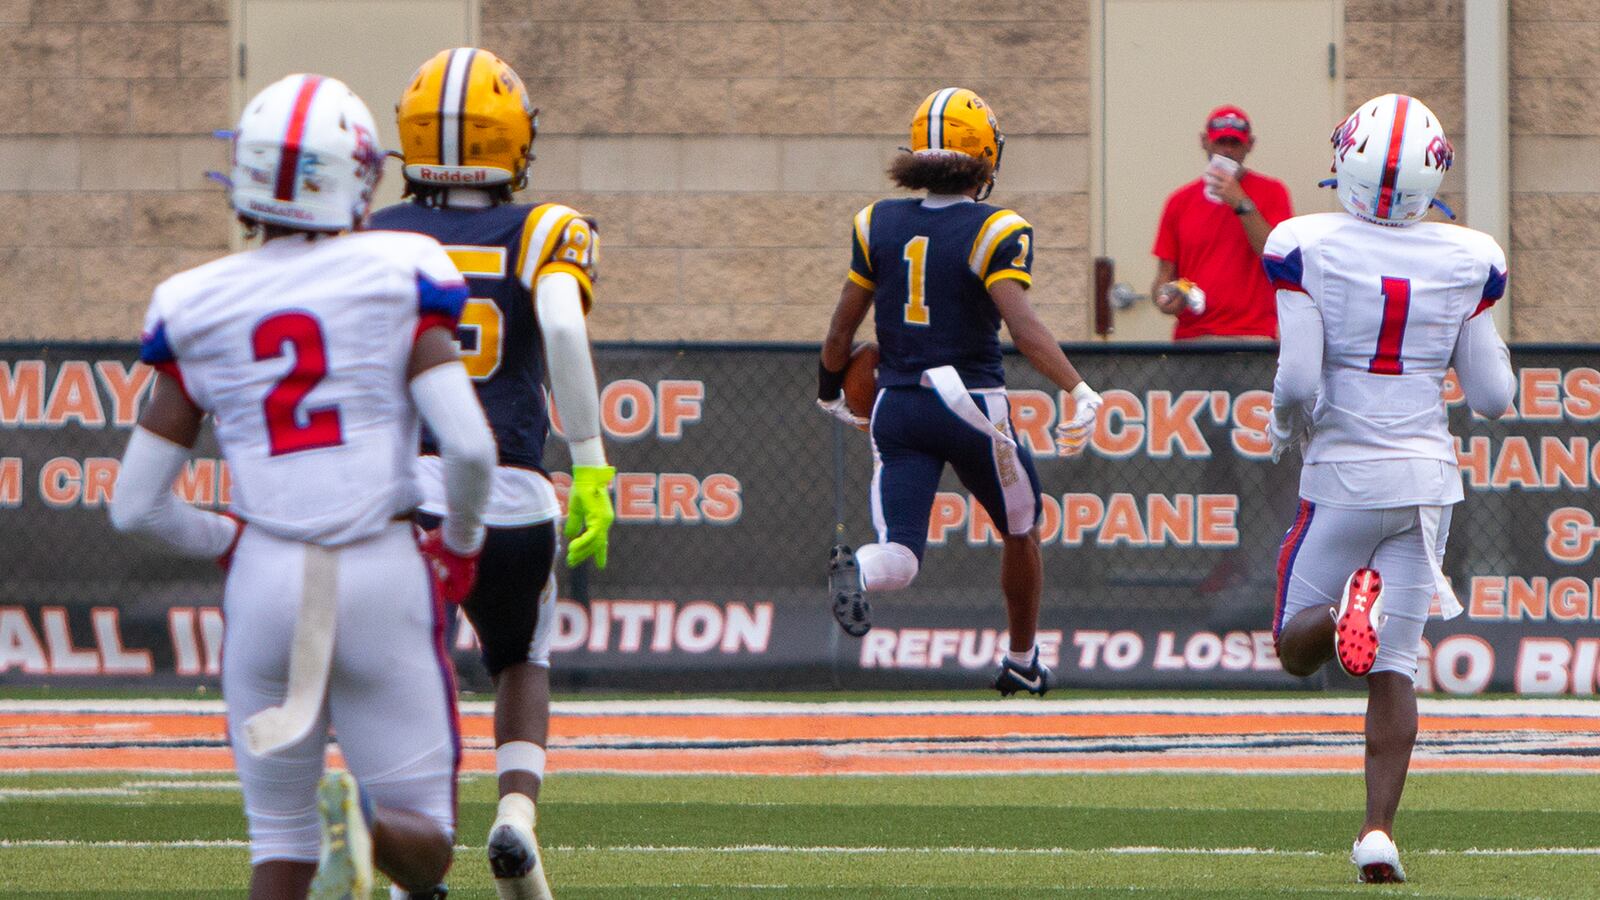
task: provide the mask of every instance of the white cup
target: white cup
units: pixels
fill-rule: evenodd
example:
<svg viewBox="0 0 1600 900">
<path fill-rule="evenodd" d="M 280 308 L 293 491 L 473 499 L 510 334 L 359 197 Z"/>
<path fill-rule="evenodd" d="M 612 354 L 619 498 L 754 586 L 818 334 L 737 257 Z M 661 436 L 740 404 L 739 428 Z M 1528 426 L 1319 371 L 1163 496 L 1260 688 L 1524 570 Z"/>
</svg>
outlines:
<svg viewBox="0 0 1600 900">
<path fill-rule="evenodd" d="M 1221 175 L 1236 175 L 1241 167 L 1240 163 L 1228 157 L 1218 154 L 1212 154 L 1206 168 L 1206 172 Z M 1221 203 L 1221 198 L 1207 185 L 1204 190 L 1205 197 L 1212 202 Z"/>
</svg>

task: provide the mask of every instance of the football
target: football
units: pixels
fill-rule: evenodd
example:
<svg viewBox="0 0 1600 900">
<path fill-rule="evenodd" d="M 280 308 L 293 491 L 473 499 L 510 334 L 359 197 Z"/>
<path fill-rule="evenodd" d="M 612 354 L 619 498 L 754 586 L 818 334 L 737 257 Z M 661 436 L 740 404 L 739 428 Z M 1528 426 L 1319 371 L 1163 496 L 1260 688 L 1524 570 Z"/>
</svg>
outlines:
<svg viewBox="0 0 1600 900">
<path fill-rule="evenodd" d="M 876 342 L 866 341 L 855 346 L 845 372 L 843 390 L 847 405 L 851 412 L 859 417 L 869 418 L 877 393 L 876 369 L 881 358 Z"/>
</svg>

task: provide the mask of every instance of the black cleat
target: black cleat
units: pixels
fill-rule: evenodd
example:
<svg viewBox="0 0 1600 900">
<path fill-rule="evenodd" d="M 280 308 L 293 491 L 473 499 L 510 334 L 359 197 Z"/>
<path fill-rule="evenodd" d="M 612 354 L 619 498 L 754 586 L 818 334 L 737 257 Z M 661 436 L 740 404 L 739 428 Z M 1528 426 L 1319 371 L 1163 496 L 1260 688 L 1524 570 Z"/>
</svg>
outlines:
<svg viewBox="0 0 1600 900">
<path fill-rule="evenodd" d="M 1036 647 L 1030 665 L 1026 668 L 1018 666 L 1008 658 L 1003 658 L 993 686 L 1003 696 L 1010 696 L 1019 692 L 1024 692 L 1040 696 L 1044 695 L 1050 688 L 1051 670 L 1039 660 L 1039 654 Z"/>
<path fill-rule="evenodd" d="M 833 615 L 846 633 L 854 637 L 861 637 L 871 629 L 870 606 L 862 591 L 859 571 L 852 549 L 846 544 L 837 544 L 830 550 L 829 569 L 829 586 Z"/>
</svg>

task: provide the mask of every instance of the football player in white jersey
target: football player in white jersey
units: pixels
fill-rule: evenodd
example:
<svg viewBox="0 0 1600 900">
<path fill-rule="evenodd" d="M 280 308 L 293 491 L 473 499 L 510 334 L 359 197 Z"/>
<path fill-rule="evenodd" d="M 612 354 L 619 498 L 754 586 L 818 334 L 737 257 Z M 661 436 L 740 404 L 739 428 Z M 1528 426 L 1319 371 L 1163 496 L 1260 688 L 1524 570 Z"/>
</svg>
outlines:
<svg viewBox="0 0 1600 900">
<path fill-rule="evenodd" d="M 222 681 L 229 729 L 251 833 L 252 898 L 370 896 L 374 865 L 392 878 L 397 896 L 437 897 L 452 855 L 459 746 L 452 675 L 442 642 L 446 601 L 459 601 L 471 587 L 496 446 L 452 339 L 468 291 L 462 277 L 436 240 L 418 235 L 347 232 L 365 216 L 382 165 L 372 115 L 345 84 L 315 75 L 290 75 L 247 103 L 235 136 L 230 201 L 243 222 L 264 244 L 177 275 L 155 289 L 140 353 L 160 374 L 124 457 L 110 513 L 117 529 L 152 535 L 188 555 L 218 558 L 227 570 Z M 183 506 L 170 491 L 208 414 L 233 477 L 232 516 Z M 414 473 L 420 416 L 439 438 L 449 506 L 441 528 L 418 542 L 409 519 L 419 500 Z M 331 727 L 350 771 L 321 776 Z"/>
<path fill-rule="evenodd" d="M 1504 253 L 1490 236 L 1450 224 L 1424 221 L 1454 154 L 1435 115 L 1417 99 L 1390 93 L 1360 105 L 1332 134 L 1336 191 L 1346 212 L 1298 216 L 1275 227 L 1265 247 L 1264 264 L 1277 289 L 1281 343 L 1270 428 L 1274 459 L 1293 446 L 1303 454 L 1299 512 L 1280 549 L 1274 633 L 1282 666 L 1293 675 L 1311 675 L 1332 657 L 1352 676 L 1366 676 L 1369 694 L 1366 722 L 1366 818 L 1351 854 L 1362 882 L 1405 880 L 1391 834 L 1417 730 L 1414 679 L 1425 621 L 1436 598 L 1446 618 L 1461 611 L 1441 568 L 1452 510 L 1464 497 L 1442 394 L 1447 370 L 1453 367 L 1472 411 L 1492 419 L 1506 413 L 1516 388 L 1508 352 L 1487 312 L 1504 293 L 1507 274 Z"/>
</svg>

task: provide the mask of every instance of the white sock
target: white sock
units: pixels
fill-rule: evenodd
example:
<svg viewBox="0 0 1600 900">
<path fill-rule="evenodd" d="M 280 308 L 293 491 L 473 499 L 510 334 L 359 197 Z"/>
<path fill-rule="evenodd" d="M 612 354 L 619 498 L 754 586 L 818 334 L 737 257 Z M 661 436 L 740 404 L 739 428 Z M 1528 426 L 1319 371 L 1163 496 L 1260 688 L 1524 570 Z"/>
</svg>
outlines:
<svg viewBox="0 0 1600 900">
<path fill-rule="evenodd" d="M 525 794 L 511 793 L 500 798 L 497 810 L 496 822 L 509 821 L 524 827 L 530 832 L 534 830 L 536 823 L 536 808 L 533 800 Z"/>
<path fill-rule="evenodd" d="M 1031 666 L 1037 653 L 1037 644 L 1025 651 L 1008 650 L 1006 656 L 1013 664 L 1020 668 L 1027 669 Z"/>
<path fill-rule="evenodd" d="M 542 783 L 545 773 L 547 754 L 544 748 L 530 741 L 509 741 L 496 747 L 496 775 L 503 775 L 511 771 L 523 771 L 530 772 Z"/>
</svg>

